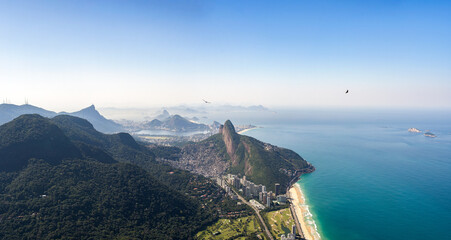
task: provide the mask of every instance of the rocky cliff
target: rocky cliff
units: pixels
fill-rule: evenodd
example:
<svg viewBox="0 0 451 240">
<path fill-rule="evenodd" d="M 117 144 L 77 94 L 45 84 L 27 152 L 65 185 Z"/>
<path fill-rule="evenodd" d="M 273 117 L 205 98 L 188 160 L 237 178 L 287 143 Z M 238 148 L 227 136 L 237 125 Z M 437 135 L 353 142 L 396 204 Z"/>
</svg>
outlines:
<svg viewBox="0 0 451 240">
<path fill-rule="evenodd" d="M 288 185 L 290 181 L 300 173 L 313 171 L 314 167 L 293 151 L 262 142 L 254 138 L 237 134 L 232 123 L 228 119 L 220 129 L 219 133 L 201 142 L 188 144 L 182 148 L 179 159 L 175 160 L 162 160 L 176 167 L 200 174 L 209 177 L 213 177 L 228 173 L 238 174 L 258 184 L 265 184 L 269 190 L 273 189 L 275 183 L 279 183 L 283 185 Z"/>
</svg>

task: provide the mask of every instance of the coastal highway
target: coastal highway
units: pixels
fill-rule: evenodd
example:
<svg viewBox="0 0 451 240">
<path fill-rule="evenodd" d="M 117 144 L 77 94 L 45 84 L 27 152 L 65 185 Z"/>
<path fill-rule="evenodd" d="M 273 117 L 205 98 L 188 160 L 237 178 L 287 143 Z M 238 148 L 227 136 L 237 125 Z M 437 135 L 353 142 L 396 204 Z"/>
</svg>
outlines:
<svg viewBox="0 0 451 240">
<path fill-rule="evenodd" d="M 242 202 L 249 206 L 254 210 L 258 217 L 261 223 L 265 230 L 265 233 L 270 240 L 274 240 L 274 239 L 271 234 L 263 219 L 260 214 L 258 209 L 251 204 L 246 200 L 239 194 L 233 189 L 232 190 L 238 197 Z"/>
</svg>

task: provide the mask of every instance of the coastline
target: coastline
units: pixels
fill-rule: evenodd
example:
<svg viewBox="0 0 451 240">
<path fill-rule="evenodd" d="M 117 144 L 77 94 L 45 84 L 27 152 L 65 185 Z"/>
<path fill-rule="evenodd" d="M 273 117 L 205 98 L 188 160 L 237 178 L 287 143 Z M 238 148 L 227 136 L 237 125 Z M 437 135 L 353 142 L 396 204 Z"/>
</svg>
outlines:
<svg viewBox="0 0 451 240">
<path fill-rule="evenodd" d="M 252 127 L 254 128 L 250 128 L 242 130 L 236 133 L 241 134 L 242 134 L 248 131 L 259 128 L 257 127 Z"/>
<path fill-rule="evenodd" d="M 299 224 L 302 230 L 305 239 L 310 240 L 317 240 L 322 239 L 318 232 L 315 222 L 312 218 L 312 214 L 310 213 L 308 205 L 305 204 L 305 198 L 299 184 L 293 184 L 289 190 L 290 197 L 292 206 L 295 213 L 296 220 Z"/>
</svg>

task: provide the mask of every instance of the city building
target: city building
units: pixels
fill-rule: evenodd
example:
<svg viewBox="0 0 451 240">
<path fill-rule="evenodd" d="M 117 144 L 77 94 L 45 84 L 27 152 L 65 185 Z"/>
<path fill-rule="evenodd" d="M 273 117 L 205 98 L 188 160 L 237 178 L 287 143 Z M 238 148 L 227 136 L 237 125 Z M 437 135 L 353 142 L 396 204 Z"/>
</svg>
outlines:
<svg viewBox="0 0 451 240">
<path fill-rule="evenodd" d="M 246 175 L 241 178 L 236 175 L 230 174 L 226 174 L 228 175 L 216 178 L 216 183 L 220 186 L 231 196 L 233 196 L 233 192 L 231 186 L 237 190 L 245 197 L 249 199 L 258 199 L 264 206 L 268 204 L 268 198 L 271 205 L 271 201 L 274 197 L 272 192 L 266 192 L 266 186 L 260 184 L 256 185 L 256 184 L 246 179 Z M 280 184 L 279 187 L 280 190 Z"/>
<path fill-rule="evenodd" d="M 276 196 L 280 194 L 281 193 L 280 189 L 281 191 L 280 186 L 280 185 L 281 184 L 277 183 L 275 185 L 275 192 Z"/>
<path fill-rule="evenodd" d="M 244 189 L 243 187 L 244 193 L 244 194 L 247 198 L 251 198 L 252 195 L 250 187 L 245 187 Z"/>
<path fill-rule="evenodd" d="M 287 199 L 286 195 L 278 195 L 277 198 L 277 202 L 281 204 L 286 204 Z"/>
</svg>

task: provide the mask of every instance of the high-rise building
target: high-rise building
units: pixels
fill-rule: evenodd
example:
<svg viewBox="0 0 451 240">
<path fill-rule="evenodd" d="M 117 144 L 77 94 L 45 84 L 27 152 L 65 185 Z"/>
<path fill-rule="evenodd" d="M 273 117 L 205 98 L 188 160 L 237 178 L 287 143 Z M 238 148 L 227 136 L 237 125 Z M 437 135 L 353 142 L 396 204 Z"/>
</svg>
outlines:
<svg viewBox="0 0 451 240">
<path fill-rule="evenodd" d="M 245 190 L 245 195 L 247 198 L 251 198 L 252 195 L 250 187 L 246 187 Z"/>
<path fill-rule="evenodd" d="M 280 190 L 280 185 L 281 184 L 277 183 L 275 185 L 275 192 L 276 196 L 280 194 L 281 193 Z"/>
<path fill-rule="evenodd" d="M 259 192 L 259 201 L 262 202 L 263 202 L 263 192 Z"/>
<path fill-rule="evenodd" d="M 240 187 L 240 180 L 236 175 L 233 180 L 233 184 L 236 189 L 239 189 Z"/>
<path fill-rule="evenodd" d="M 267 200 L 266 205 L 268 208 L 271 207 L 271 197 L 269 196 L 267 196 Z"/>
</svg>

